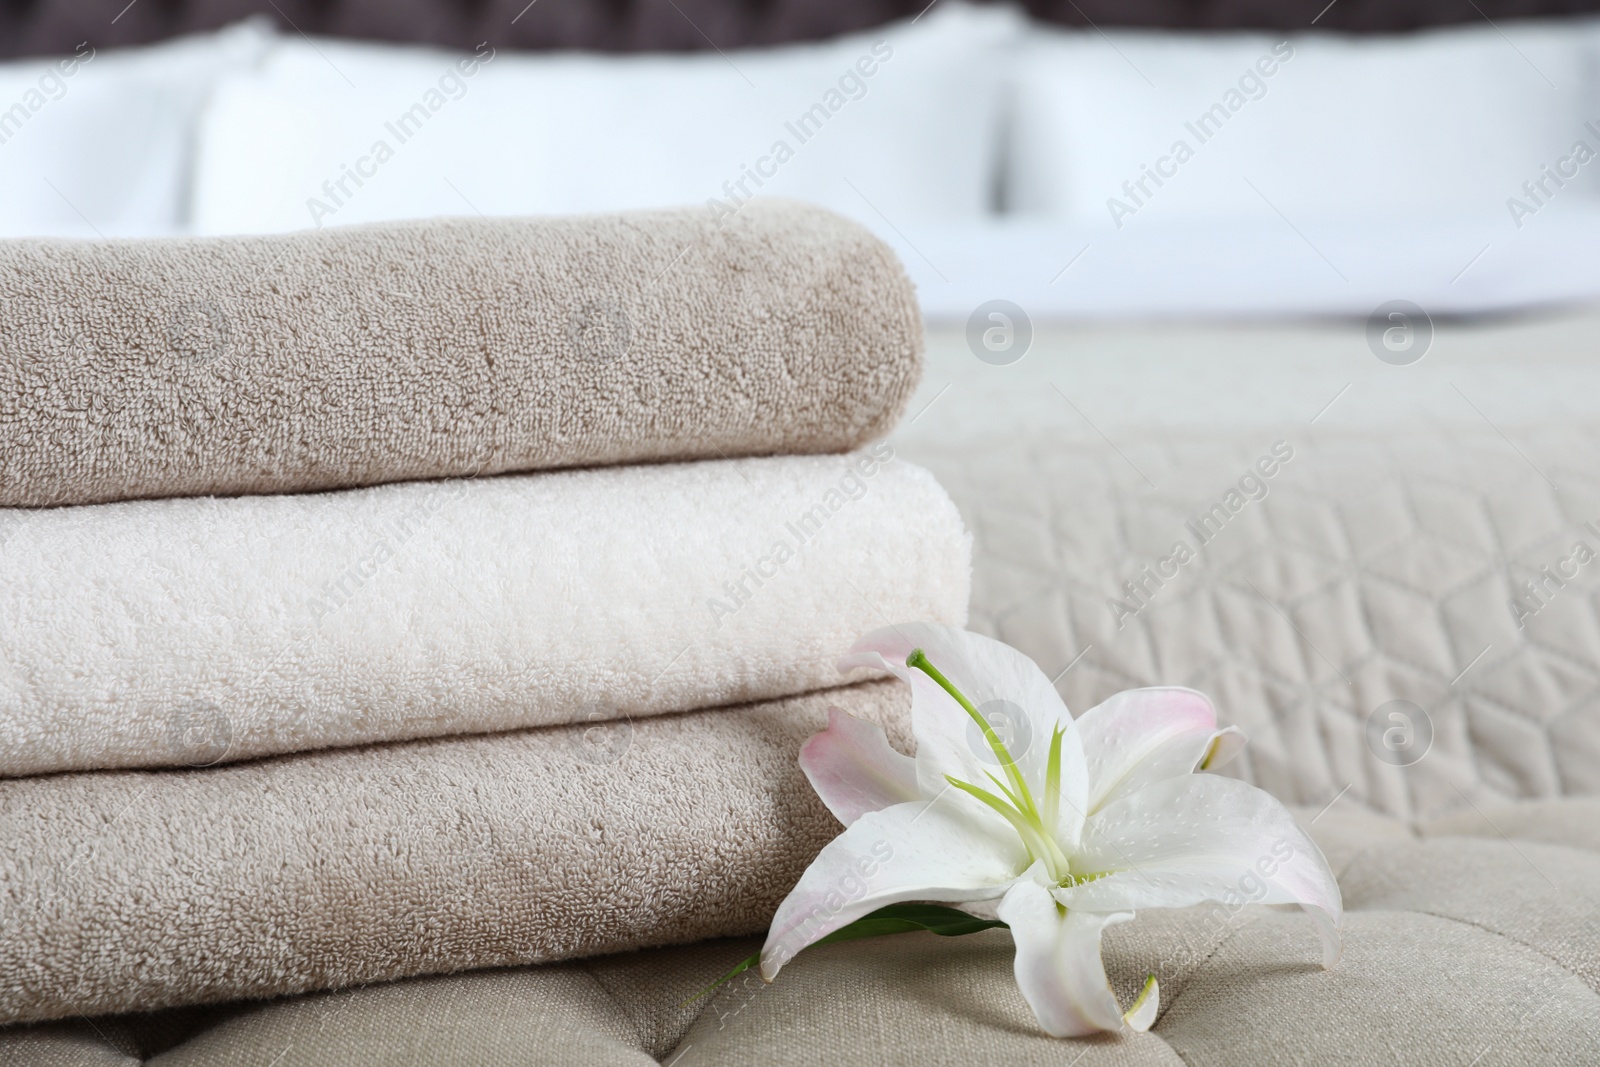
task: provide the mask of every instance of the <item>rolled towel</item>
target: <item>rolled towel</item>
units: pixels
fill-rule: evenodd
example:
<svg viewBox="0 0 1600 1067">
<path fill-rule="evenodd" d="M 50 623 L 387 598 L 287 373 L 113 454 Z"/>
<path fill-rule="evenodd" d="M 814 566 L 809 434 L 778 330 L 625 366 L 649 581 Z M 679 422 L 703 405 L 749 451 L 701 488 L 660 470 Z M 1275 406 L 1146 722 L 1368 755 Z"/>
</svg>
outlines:
<svg viewBox="0 0 1600 1067">
<path fill-rule="evenodd" d="M 306 491 L 468 475 L 629 462 L 850 450 L 888 432 L 921 374 L 921 325 L 913 290 L 893 252 L 859 225 L 800 202 L 756 201 L 719 225 L 704 208 L 565 218 L 427 220 L 246 237 L 94 241 L 27 239 L 0 242 L 0 506 L 41 506 L 169 496 Z"/>
<path fill-rule="evenodd" d="M 828 704 L 883 725 L 902 750 L 909 746 L 909 696 L 894 683 L 871 682 L 748 707 L 650 719 L 320 752 L 205 770 L 71 774 L 0 782 L 0 924 L 0 1024 L 277 995 L 425 974 L 553 960 L 762 930 L 809 862 L 840 829 L 800 772 L 796 758 L 805 739 L 826 726 Z M 865 892 L 865 880 L 840 892 Z"/>
<path fill-rule="evenodd" d="M 0 553 L 0 776 L 115 767 L 193 766 L 333 746 L 659 714 L 783 696 L 842 683 L 833 663 L 860 634 L 898 617 L 963 622 L 970 583 L 970 540 L 953 505 L 929 473 L 900 461 L 883 442 L 850 456 L 786 457 L 611 468 L 387 486 L 325 494 L 129 502 L 31 512 Z"/>
</svg>

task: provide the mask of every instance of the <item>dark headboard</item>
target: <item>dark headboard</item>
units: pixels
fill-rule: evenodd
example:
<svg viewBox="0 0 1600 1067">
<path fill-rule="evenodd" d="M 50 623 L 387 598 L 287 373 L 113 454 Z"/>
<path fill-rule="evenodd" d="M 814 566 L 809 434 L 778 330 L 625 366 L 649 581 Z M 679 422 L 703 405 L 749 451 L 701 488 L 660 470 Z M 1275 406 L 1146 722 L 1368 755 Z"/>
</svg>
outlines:
<svg viewBox="0 0 1600 1067">
<path fill-rule="evenodd" d="M 100 48 L 151 42 L 185 32 L 213 29 L 252 14 L 264 14 L 285 28 L 310 34 L 423 43 L 466 49 L 486 40 L 500 48 L 543 49 L 576 48 L 611 51 L 723 49 L 825 38 L 919 13 L 927 0 L 533 0 L 279 0 L 0 0 L 0 57 L 69 52 L 84 40 Z M 1330 7 L 1325 0 L 1029 0 L 1024 4 L 1036 18 L 1066 25 L 1132 26 L 1201 29 L 1267 29 L 1285 31 L 1310 28 L 1355 32 L 1393 32 L 1441 24 L 1600 12 L 1600 0 L 1336 0 Z"/>
</svg>

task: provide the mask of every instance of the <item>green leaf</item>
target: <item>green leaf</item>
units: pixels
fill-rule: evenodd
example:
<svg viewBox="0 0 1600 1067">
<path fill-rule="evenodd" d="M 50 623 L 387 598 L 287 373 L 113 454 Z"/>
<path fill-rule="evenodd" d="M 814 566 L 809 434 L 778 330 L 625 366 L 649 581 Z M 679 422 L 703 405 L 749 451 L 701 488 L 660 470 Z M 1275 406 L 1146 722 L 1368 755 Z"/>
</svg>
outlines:
<svg viewBox="0 0 1600 1067">
<path fill-rule="evenodd" d="M 897 933 L 925 931 L 944 936 L 959 936 L 1007 925 L 1001 921 L 981 919 L 958 909 L 936 904 L 897 904 L 881 908 L 818 940 L 815 945 Z"/>
<path fill-rule="evenodd" d="M 727 973 L 680 1004 L 680 1008 L 688 1005 L 714 991 L 734 978 L 759 964 L 760 953 L 758 952 L 739 962 Z"/>
<path fill-rule="evenodd" d="M 935 904 L 896 904 L 881 908 L 813 942 L 812 946 L 887 935 L 921 931 L 943 936 L 960 936 L 994 928 L 1008 927 L 1003 921 L 981 919 L 954 908 Z M 687 1005 L 713 991 L 739 975 L 759 965 L 760 955 L 759 951 L 738 963 L 727 973 L 683 1003 Z"/>
</svg>

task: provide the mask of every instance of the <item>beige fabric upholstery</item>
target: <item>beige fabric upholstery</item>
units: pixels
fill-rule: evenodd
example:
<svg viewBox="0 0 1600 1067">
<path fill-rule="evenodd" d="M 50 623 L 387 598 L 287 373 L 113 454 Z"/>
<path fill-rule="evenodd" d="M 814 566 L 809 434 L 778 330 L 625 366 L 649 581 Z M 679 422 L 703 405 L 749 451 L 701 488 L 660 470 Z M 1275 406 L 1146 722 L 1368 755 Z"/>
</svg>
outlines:
<svg viewBox="0 0 1600 1067">
<path fill-rule="evenodd" d="M 1600 797 L 1551 800 L 1468 808 L 1424 824 L 1425 832 L 1436 835 L 1463 834 L 1493 838 L 1504 837 L 1557 844 L 1572 844 L 1600 853 Z"/>
<path fill-rule="evenodd" d="M 1060 1042 L 1039 1033 L 1012 980 L 1010 936 L 1001 930 L 959 939 L 911 935 L 825 947 L 802 954 L 770 988 L 749 975 L 686 1007 L 683 1001 L 761 943 L 756 939 L 721 941 L 539 966 L 413 980 L 276 1001 L 0 1030 L 0 1062 L 57 1067 L 491 1067 L 538 1064 L 826 1067 L 842 1062 L 915 1066 L 990 1063 L 1092 1067 L 1416 1063 L 1577 1065 L 1600 1063 L 1600 853 L 1593 848 L 1594 801 L 1563 800 L 1485 810 L 1501 833 L 1437 835 L 1341 801 L 1325 813 L 1307 812 L 1311 831 L 1340 870 L 1348 912 L 1346 955 L 1337 971 L 1324 972 L 1311 922 L 1296 911 L 1247 906 L 1230 915 L 1212 910 L 1152 911 L 1107 932 L 1104 959 L 1125 1003 L 1149 971 L 1162 981 L 1162 1010 L 1151 1034 Z"/>
<path fill-rule="evenodd" d="M 0 248 L 0 506 L 37 506 L 165 496 L 289 492 L 465 475 L 657 460 L 848 450 L 884 434 L 898 418 L 921 370 L 921 331 L 912 287 L 893 251 L 857 223 L 798 202 L 762 201 L 719 223 L 704 207 L 566 218 L 429 220 L 340 227 L 270 236 L 92 241 L 13 239 Z"/>
</svg>

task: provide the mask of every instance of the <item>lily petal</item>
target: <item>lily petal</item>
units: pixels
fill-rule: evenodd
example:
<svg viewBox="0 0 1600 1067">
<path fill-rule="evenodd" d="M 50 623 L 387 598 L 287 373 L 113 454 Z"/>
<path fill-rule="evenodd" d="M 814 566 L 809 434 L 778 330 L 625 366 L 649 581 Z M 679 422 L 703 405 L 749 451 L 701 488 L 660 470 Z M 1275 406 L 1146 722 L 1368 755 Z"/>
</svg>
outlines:
<svg viewBox="0 0 1600 1067">
<path fill-rule="evenodd" d="M 1158 982 L 1154 974 L 1150 974 L 1140 993 L 1123 1017 L 1132 1031 L 1142 1033 L 1148 1031 L 1155 1021 L 1159 1011 L 1160 995 Z"/>
<path fill-rule="evenodd" d="M 1231 907 L 1251 903 L 1296 903 L 1313 915 L 1323 940 L 1325 967 L 1335 966 L 1341 953 L 1342 901 L 1338 885 L 1321 851 L 1279 801 L 1263 791 L 1238 780 L 1212 775 L 1190 775 L 1153 783 L 1110 804 L 1089 819 L 1080 851 L 1073 857 L 1073 874 L 1090 879 L 1056 893 L 1068 907 L 1113 913 L 1147 907 L 1175 908 L 1217 900 Z"/>
<path fill-rule="evenodd" d="M 913 690 L 913 729 L 917 744 L 918 779 L 925 795 L 934 795 L 946 785 L 946 775 L 981 784 L 986 773 L 998 771 L 985 745 L 973 743 L 968 714 L 923 672 L 905 666 L 906 657 L 916 648 L 922 648 L 932 663 L 982 712 L 1004 700 L 1006 712 L 1019 720 L 1010 724 L 1008 746 L 1030 787 L 1041 797 L 1053 730 L 1064 728 L 1057 837 L 1068 849 L 1076 843 L 1087 808 L 1087 772 L 1077 727 L 1051 682 L 1031 659 L 1002 642 L 953 627 L 913 622 L 885 628 L 865 635 L 839 663 L 841 671 L 862 667 L 887 671 L 910 683 Z"/>
<path fill-rule="evenodd" d="M 907 803 L 864 814 L 824 848 L 777 910 L 761 955 L 761 974 L 768 982 L 804 947 L 882 906 L 909 901 L 959 903 L 1000 898 L 1028 858 L 1016 836 L 999 832 L 947 795 L 930 802 Z"/>
<path fill-rule="evenodd" d="M 1200 771 L 1213 770 L 1229 764 L 1247 745 L 1247 738 L 1238 727 L 1231 726 L 1220 730 L 1215 734 L 1205 756 L 1195 770 Z"/>
<path fill-rule="evenodd" d="M 832 814 L 847 827 L 864 814 L 920 798 L 918 787 L 915 760 L 891 748 L 882 727 L 855 717 L 836 707 L 830 707 L 828 729 L 810 738 L 800 750 L 799 764 L 817 793 Z"/>
<path fill-rule="evenodd" d="M 909 685 L 912 692 L 912 727 L 916 748 L 915 757 L 919 787 L 924 796 L 935 796 L 946 786 L 948 776 L 967 781 L 982 780 L 983 765 L 969 744 L 966 731 L 970 718 L 954 699 L 926 674 L 905 665 L 904 656 L 884 655 L 874 649 L 849 653 L 837 663 L 841 672 L 862 668 L 890 673 Z"/>
<path fill-rule="evenodd" d="M 1096 913 L 1061 907 L 1046 886 L 1033 876 L 1037 869 L 1014 883 L 998 907 L 998 917 L 1010 926 L 1016 946 L 1014 973 L 1019 987 L 1043 1029 L 1055 1037 L 1081 1036 L 1101 1031 L 1122 1030 L 1123 1012 L 1107 980 L 1100 954 L 1100 941 L 1104 927 L 1133 919 L 1132 912 Z"/>
<path fill-rule="evenodd" d="M 1183 687 L 1151 687 L 1120 692 L 1077 718 L 1088 770 L 1088 810 L 1089 814 L 1151 782 L 1189 774 L 1204 762 L 1209 767 L 1219 766 L 1241 749 L 1244 737 L 1236 730 L 1218 731 L 1216 710 L 1205 694 Z"/>
</svg>

